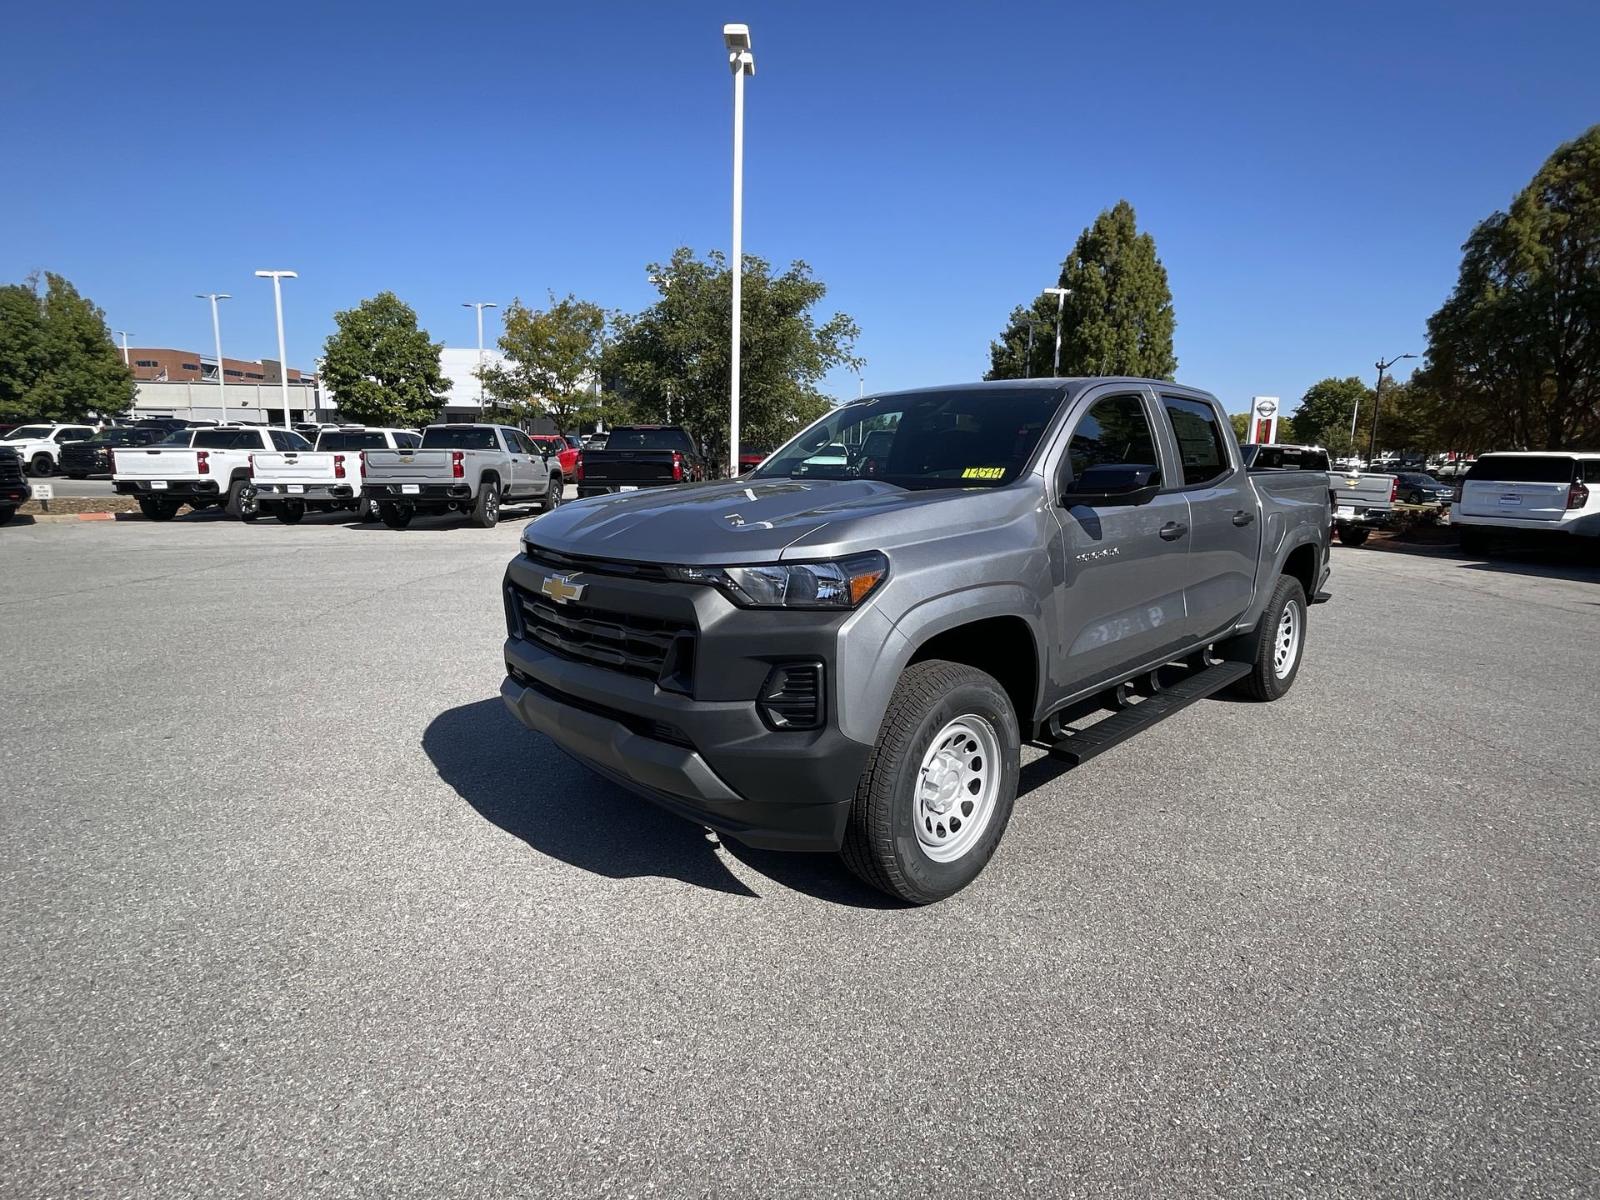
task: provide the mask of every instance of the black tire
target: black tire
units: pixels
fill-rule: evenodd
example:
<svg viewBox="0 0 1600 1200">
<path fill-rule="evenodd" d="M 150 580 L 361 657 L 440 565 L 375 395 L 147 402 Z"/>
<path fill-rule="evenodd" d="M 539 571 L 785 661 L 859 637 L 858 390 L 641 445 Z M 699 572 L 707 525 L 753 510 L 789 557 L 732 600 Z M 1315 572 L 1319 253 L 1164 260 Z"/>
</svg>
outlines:
<svg viewBox="0 0 1600 1200">
<path fill-rule="evenodd" d="M 1366 543 L 1370 536 L 1371 530 L 1366 528 L 1345 526 L 1340 526 L 1337 531 L 1339 541 L 1344 545 L 1358 547 Z"/>
<path fill-rule="evenodd" d="M 1307 602 L 1304 590 L 1299 581 L 1289 576 L 1280 576 L 1267 605 L 1255 629 L 1234 639 L 1224 647 L 1224 658 L 1252 663 L 1252 672 L 1234 685 L 1235 692 L 1254 700 L 1267 702 L 1282 698 L 1292 687 L 1304 658 L 1306 631 Z M 1285 623 L 1285 613 L 1291 609 L 1293 655 L 1280 669 L 1277 653 L 1279 638 Z"/>
<path fill-rule="evenodd" d="M 154 521 L 165 521 L 173 519 L 177 513 L 179 506 L 177 502 L 168 497 L 142 496 L 138 498 L 139 509 L 147 519 Z"/>
<path fill-rule="evenodd" d="M 354 519 L 356 523 L 364 523 L 379 519 L 379 501 L 357 496 L 353 507 Z"/>
<path fill-rule="evenodd" d="M 388 501 L 379 501 L 379 514 L 383 524 L 389 528 L 397 530 L 404 529 L 410 524 L 415 512 L 411 507 Z"/>
<path fill-rule="evenodd" d="M 541 507 L 543 512 L 553 512 L 562 504 L 564 497 L 564 482 L 560 474 L 552 474 Z"/>
<path fill-rule="evenodd" d="M 1020 766 L 1020 733 L 1010 697 L 993 677 L 971 666 L 931 659 L 908 667 L 897 683 L 876 743 L 855 792 L 841 851 L 844 862 L 862 881 L 907 903 L 925 904 L 941 900 L 964 888 L 982 871 L 1001 841 L 1014 804 Z M 997 762 L 989 764 L 997 790 L 992 794 L 987 819 L 959 856 L 948 862 L 932 859 L 917 828 L 924 761 L 938 735 L 944 743 L 962 736 L 948 732 L 954 723 L 982 719 L 998 748 Z M 943 816 L 953 818 L 948 836 L 957 836 L 966 792 L 958 791 Z M 922 808 L 923 822 L 939 821 L 940 814 Z M 936 832 L 930 823 L 926 834 L 931 839 Z M 937 835 L 947 834 L 941 822 Z"/>
<path fill-rule="evenodd" d="M 86 473 L 76 472 L 66 472 L 66 478 L 76 481 L 81 481 L 87 479 L 88 475 Z"/>
<path fill-rule="evenodd" d="M 54 464 L 48 454 L 41 452 L 34 455 L 29 464 L 31 474 L 37 477 L 48 477 L 53 473 Z"/>
<path fill-rule="evenodd" d="M 500 491 L 498 483 L 491 480 L 482 483 L 471 514 L 473 522 L 481 528 L 492 528 L 498 523 L 500 506 Z"/>
<path fill-rule="evenodd" d="M 6 524 L 15 516 L 17 511 L 16 507 L 8 507 L 0 508 L 0 525 Z"/>
<path fill-rule="evenodd" d="M 225 511 L 229 517 L 248 522 L 256 520 L 261 513 L 257 490 L 249 480 L 241 478 L 233 481 L 228 490 Z"/>
<path fill-rule="evenodd" d="M 282 523 L 291 525 L 300 523 L 305 516 L 306 510 L 304 501 L 284 501 L 273 506 L 275 510 L 273 514 Z"/>
</svg>

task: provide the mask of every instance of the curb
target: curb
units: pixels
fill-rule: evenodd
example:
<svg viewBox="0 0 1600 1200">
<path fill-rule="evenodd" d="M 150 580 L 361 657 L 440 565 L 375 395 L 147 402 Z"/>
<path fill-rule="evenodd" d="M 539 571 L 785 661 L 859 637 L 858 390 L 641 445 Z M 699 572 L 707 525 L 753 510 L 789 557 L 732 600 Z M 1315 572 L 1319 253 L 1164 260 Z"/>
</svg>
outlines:
<svg viewBox="0 0 1600 1200">
<path fill-rule="evenodd" d="M 43 513 L 19 514 L 20 518 L 30 520 L 34 523 L 47 523 L 89 521 L 112 521 L 143 515 L 137 514 L 106 512 L 86 512 L 82 513 Z"/>
</svg>

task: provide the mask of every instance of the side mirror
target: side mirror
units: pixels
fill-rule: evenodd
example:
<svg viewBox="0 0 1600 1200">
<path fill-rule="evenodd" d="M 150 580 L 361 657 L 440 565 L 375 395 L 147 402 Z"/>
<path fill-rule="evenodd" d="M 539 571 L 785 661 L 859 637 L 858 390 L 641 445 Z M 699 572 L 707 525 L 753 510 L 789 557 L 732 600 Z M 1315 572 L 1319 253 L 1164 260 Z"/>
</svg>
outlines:
<svg viewBox="0 0 1600 1200">
<path fill-rule="evenodd" d="M 1145 504 L 1160 492 L 1159 468 L 1151 464 L 1100 464 L 1086 468 L 1078 478 L 1064 481 L 1060 502 L 1065 508 L 1077 505 L 1102 506 L 1123 506 Z"/>
</svg>

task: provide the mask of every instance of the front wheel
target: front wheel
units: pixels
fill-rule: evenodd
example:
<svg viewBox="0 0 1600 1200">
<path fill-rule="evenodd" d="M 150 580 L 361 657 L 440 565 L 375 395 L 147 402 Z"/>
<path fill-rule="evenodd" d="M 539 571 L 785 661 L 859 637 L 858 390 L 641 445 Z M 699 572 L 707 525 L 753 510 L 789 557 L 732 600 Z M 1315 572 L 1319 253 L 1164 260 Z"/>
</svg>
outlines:
<svg viewBox="0 0 1600 1200">
<path fill-rule="evenodd" d="M 564 484 L 561 476 L 552 474 L 541 509 L 546 513 L 555 511 L 561 504 L 564 498 Z"/>
<path fill-rule="evenodd" d="M 492 528 L 499 522 L 500 494 L 498 484 L 492 481 L 485 481 L 481 484 L 479 493 L 472 512 L 472 518 L 475 524 L 483 528 Z"/>
<path fill-rule="evenodd" d="M 52 474 L 54 467 L 53 461 L 48 454 L 42 452 L 35 455 L 30 462 L 30 471 L 34 476 L 46 477 Z"/>
<path fill-rule="evenodd" d="M 1226 657 L 1252 664 L 1252 671 L 1234 686 L 1242 694 L 1257 701 L 1272 701 L 1282 697 L 1292 687 L 1302 661 L 1306 632 L 1307 603 L 1304 590 L 1298 580 L 1286 575 L 1281 576 L 1255 629 L 1234 639 L 1228 647 Z"/>
<path fill-rule="evenodd" d="M 908 903 L 926 904 L 948 897 L 966 886 L 980 873 L 998 847 L 1013 809 L 1020 766 L 1020 736 L 1017 718 L 1006 692 L 993 677 L 971 666 L 931 659 L 908 667 L 898 682 L 852 804 L 842 848 L 843 861 L 862 881 Z"/>
<path fill-rule="evenodd" d="M 1369 538 L 1371 531 L 1367 528 L 1348 526 L 1342 526 L 1338 528 L 1338 537 L 1341 544 L 1353 547 L 1358 547 L 1364 544 Z"/>
<path fill-rule="evenodd" d="M 379 505 L 379 514 L 383 524 L 388 528 L 398 530 L 404 529 L 410 524 L 415 511 L 410 507 L 387 501 L 381 501 Z"/>
</svg>

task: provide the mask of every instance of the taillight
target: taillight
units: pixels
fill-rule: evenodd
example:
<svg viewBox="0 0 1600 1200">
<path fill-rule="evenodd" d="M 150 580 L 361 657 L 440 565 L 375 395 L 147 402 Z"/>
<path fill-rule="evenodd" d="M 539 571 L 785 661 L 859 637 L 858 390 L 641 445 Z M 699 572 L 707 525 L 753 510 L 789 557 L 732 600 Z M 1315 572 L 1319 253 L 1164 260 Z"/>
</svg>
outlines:
<svg viewBox="0 0 1600 1200">
<path fill-rule="evenodd" d="M 195 453 L 197 453 L 197 472 L 202 475 L 209 474 L 210 470 L 208 461 L 209 455 L 207 450 L 200 450 Z M 253 454 L 250 459 L 251 468 L 253 474 Z"/>
<path fill-rule="evenodd" d="M 672 474 L 674 482 L 680 482 L 683 478 L 683 460 L 680 452 L 673 451 L 672 456 Z"/>
<path fill-rule="evenodd" d="M 584 466 L 582 453 L 580 450 L 574 463 L 574 478 L 575 482 L 580 483 L 584 481 Z"/>
<path fill-rule="evenodd" d="M 363 450 L 358 456 L 360 477 L 364 479 L 367 472 L 366 467 L 365 454 Z"/>
<path fill-rule="evenodd" d="M 344 465 L 345 455 L 341 454 L 334 454 L 333 459 L 334 478 L 339 479 L 343 479 L 347 476 Z"/>
<path fill-rule="evenodd" d="M 1581 483 L 1574 483 L 1570 486 L 1567 498 L 1566 508 L 1570 510 L 1583 508 L 1588 504 L 1589 494 L 1587 487 Z"/>
<path fill-rule="evenodd" d="M 115 453 L 114 448 L 108 447 L 107 452 L 108 469 L 110 473 L 114 474 L 116 470 Z"/>
<path fill-rule="evenodd" d="M 451 461 L 452 467 L 452 476 L 457 479 L 464 478 L 464 452 L 460 451 L 452 451 Z"/>
<path fill-rule="evenodd" d="M 1398 492 L 1398 481 L 1397 477 L 1391 477 L 1391 483 L 1389 495 L 1389 501 L 1392 503 L 1396 501 Z"/>
</svg>

